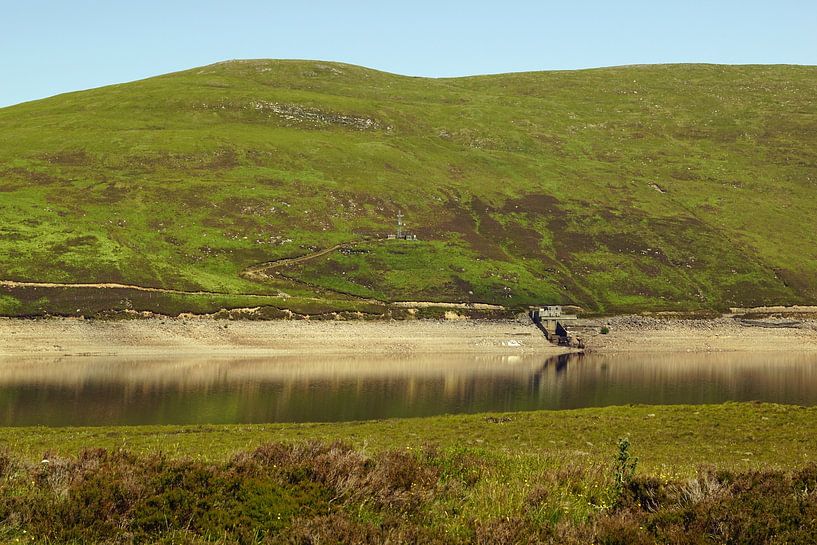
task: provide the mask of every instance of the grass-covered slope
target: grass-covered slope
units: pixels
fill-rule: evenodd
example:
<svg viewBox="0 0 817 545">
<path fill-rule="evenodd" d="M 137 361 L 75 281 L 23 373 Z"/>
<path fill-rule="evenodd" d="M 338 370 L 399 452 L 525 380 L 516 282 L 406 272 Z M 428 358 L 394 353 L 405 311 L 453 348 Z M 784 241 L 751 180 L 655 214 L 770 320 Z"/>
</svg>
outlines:
<svg viewBox="0 0 817 545">
<path fill-rule="evenodd" d="M 348 308 L 354 296 L 383 300 L 479 301 L 515 306 L 536 302 L 574 303 L 594 311 L 717 308 L 768 303 L 815 303 L 817 289 L 817 67 L 641 66 L 570 72 L 543 72 L 451 79 L 410 78 L 334 63 L 283 61 L 235 61 L 121 85 L 63 95 L 0 110 L 0 280 L 70 283 L 110 282 L 186 290 L 275 295 L 280 289 L 302 301 L 328 300 L 328 307 Z M 391 233 L 398 209 L 421 240 L 417 243 L 372 241 L 277 270 L 269 282 L 240 276 L 247 266 Z M 50 300 L 33 289 L 0 288 L 0 314 L 49 310 Z M 173 310 L 186 307 L 182 297 Z"/>
</svg>

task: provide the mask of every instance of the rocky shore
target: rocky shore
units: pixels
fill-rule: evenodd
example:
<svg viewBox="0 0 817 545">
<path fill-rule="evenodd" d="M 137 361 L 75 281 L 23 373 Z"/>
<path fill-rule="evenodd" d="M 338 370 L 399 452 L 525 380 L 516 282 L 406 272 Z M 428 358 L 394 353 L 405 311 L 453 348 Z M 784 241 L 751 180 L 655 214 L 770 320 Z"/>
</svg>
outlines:
<svg viewBox="0 0 817 545">
<path fill-rule="evenodd" d="M 603 352 L 654 352 L 785 351 L 817 351 L 817 319 L 775 315 L 749 318 L 744 315 L 729 315 L 718 318 L 698 319 L 666 318 L 632 315 L 580 321 L 574 333 L 583 338 L 588 350 Z"/>
<path fill-rule="evenodd" d="M 81 355 L 192 354 L 229 355 L 390 354 L 441 354 L 448 353 L 535 354 L 554 355 L 572 350 L 550 344 L 526 318 L 514 320 L 292 321 L 283 320 L 263 321 L 223 320 L 200 317 L 154 318 L 116 321 L 99 321 L 74 318 L 53 318 L 32 320 L 0 318 L 0 357 L 48 355 Z M 738 315 L 709 319 L 688 319 L 631 315 L 579 320 L 571 331 L 592 352 L 644 352 L 817 351 L 817 319 L 786 316 L 747 317 Z"/>
<path fill-rule="evenodd" d="M 98 321 L 69 318 L 55 318 L 31 320 L 13 319 L 0 319 L 0 356 L 37 355 L 110 355 L 169 354 L 173 353 L 246 356 L 265 355 L 354 354 L 421 354 L 452 353 L 525 354 L 538 353 L 553 355 L 570 351 L 549 343 L 533 325 L 515 321 L 443 320 L 365 321 L 300 321 L 277 320 L 268 321 L 226 320 L 195 318 L 155 318 L 115 321 Z"/>
</svg>

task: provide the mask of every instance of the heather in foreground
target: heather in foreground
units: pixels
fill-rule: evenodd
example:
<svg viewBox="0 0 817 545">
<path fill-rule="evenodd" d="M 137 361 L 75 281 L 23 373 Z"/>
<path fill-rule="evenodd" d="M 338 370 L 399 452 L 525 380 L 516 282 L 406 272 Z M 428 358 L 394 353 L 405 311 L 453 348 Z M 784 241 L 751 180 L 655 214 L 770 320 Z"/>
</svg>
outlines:
<svg viewBox="0 0 817 545">
<path fill-rule="evenodd" d="M 99 449 L 85 451 L 75 458 L 46 457 L 40 464 L 25 463 L 12 455 L 0 456 L 0 514 L 3 540 L 49 543 L 509 543 L 817 543 L 817 464 L 789 471 L 774 470 L 745 472 L 701 468 L 695 478 L 679 480 L 641 473 L 625 440 L 607 464 L 569 461 L 549 462 L 513 480 L 525 485 L 501 486 L 503 460 L 476 450 L 426 448 L 419 451 L 386 451 L 371 455 L 340 443 L 267 444 L 251 452 L 239 453 L 226 462 L 206 462 Z"/>
</svg>

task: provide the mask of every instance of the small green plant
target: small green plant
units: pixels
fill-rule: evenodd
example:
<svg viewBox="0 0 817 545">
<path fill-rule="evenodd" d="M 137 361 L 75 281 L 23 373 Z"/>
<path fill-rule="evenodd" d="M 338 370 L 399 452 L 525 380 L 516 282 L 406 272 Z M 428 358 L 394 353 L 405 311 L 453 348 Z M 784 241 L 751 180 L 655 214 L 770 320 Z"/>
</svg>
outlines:
<svg viewBox="0 0 817 545">
<path fill-rule="evenodd" d="M 603 326 L 600 331 L 601 334 L 606 335 L 610 332 L 610 331 L 609 327 L 605 326 Z"/>
<path fill-rule="evenodd" d="M 614 473 L 614 491 L 617 499 L 620 501 L 624 492 L 632 481 L 637 467 L 638 459 L 632 456 L 630 452 L 630 443 L 628 438 L 621 438 L 618 443 L 618 452 L 615 460 Z"/>
</svg>

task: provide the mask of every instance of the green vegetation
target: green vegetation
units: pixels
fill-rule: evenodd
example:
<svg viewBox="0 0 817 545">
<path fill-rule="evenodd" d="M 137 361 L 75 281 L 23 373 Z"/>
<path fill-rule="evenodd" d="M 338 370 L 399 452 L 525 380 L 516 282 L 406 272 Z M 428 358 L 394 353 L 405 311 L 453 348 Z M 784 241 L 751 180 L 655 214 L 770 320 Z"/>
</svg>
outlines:
<svg viewBox="0 0 817 545">
<path fill-rule="evenodd" d="M 409 78 L 342 64 L 287 61 L 233 61 L 131 83 L 68 94 L 0 110 L 0 279 L 59 283 L 108 282 L 229 294 L 202 306 L 192 295 L 159 301 L 158 308 L 170 312 L 260 305 L 231 295 L 290 293 L 290 302 L 262 301 L 262 306 L 316 305 L 321 310 L 359 310 L 360 299 L 477 301 L 515 306 L 544 301 L 577 304 L 593 312 L 718 309 L 737 305 L 817 303 L 817 113 L 817 69 L 812 67 L 679 65 L 626 67 L 569 72 L 526 73 L 454 79 Z M 275 271 L 269 281 L 241 277 L 245 267 L 391 233 L 397 211 L 402 210 L 421 243 L 369 242 Z M 29 289 L 3 287 L 2 314 L 67 313 L 67 309 Z M 79 313 L 92 314 L 102 290 L 96 290 Z"/>
<path fill-rule="evenodd" d="M 557 290 L 539 284 L 541 279 L 522 263 L 486 258 L 472 250 L 451 251 L 450 245 L 441 241 L 388 241 L 388 243 L 370 243 L 357 245 L 352 249 L 339 251 L 322 259 L 307 261 L 284 269 L 279 276 L 331 289 L 335 292 L 388 301 L 412 300 L 421 301 L 493 301 L 508 306 L 518 306 L 537 300 L 554 300 L 561 297 Z"/>
<path fill-rule="evenodd" d="M 737 469 L 792 468 L 809 461 L 817 461 L 817 436 L 812 431 L 817 425 L 817 409 L 783 405 L 744 403 L 727 403 L 720 405 L 607 407 L 572 410 L 519 412 L 502 415 L 471 414 L 375 421 L 320 423 L 188 426 L 61 427 L 0 428 L 0 443 L 15 455 L 38 461 L 44 452 L 70 456 L 88 447 L 129 450 L 139 454 L 162 452 L 172 457 L 192 457 L 207 461 L 225 461 L 239 451 L 252 450 L 267 442 L 344 441 L 355 447 L 377 452 L 393 449 L 419 450 L 428 443 L 443 448 L 467 448 L 519 460 L 564 459 L 580 458 L 595 463 L 606 462 L 616 450 L 619 439 L 626 437 L 637 451 L 639 471 L 677 476 L 692 476 L 700 464 L 708 463 Z"/>
<path fill-rule="evenodd" d="M 344 297 L 340 294 L 331 300 L 301 294 L 291 291 L 284 297 L 278 295 L 213 293 L 207 294 L 159 293 L 123 288 L 98 289 L 93 288 L 50 287 L 24 287 L 11 289 L 12 295 L 3 295 L 0 299 L 0 314 L 23 316 L 50 314 L 69 316 L 90 316 L 111 319 L 139 316 L 130 311 L 142 311 L 173 315 L 189 312 L 200 314 L 214 313 L 221 317 L 229 317 L 232 313 L 221 309 L 259 308 L 253 314 L 241 314 L 241 318 L 275 319 L 289 316 L 288 311 L 304 315 L 326 315 L 337 310 L 375 314 L 384 312 L 382 306 Z"/>
<path fill-rule="evenodd" d="M 145 542 L 334 543 L 403 542 L 448 543 L 804 543 L 815 534 L 817 474 L 815 465 L 817 409 L 763 404 L 729 404 L 717 406 L 619 407 L 570 411 L 458 416 L 359 423 L 194 427 L 74 428 L 3 428 L 0 437 L 7 450 L 0 457 L 0 537 L 47 543 Z"/>
</svg>

